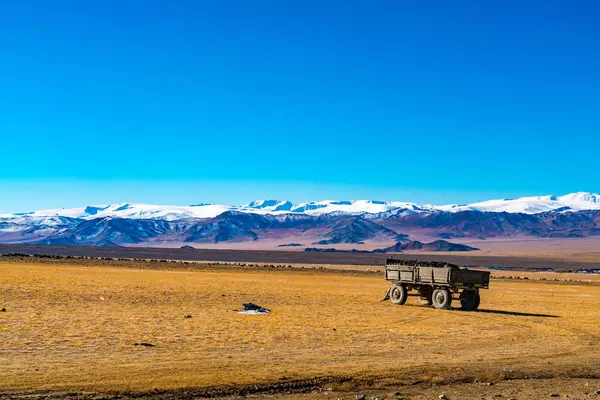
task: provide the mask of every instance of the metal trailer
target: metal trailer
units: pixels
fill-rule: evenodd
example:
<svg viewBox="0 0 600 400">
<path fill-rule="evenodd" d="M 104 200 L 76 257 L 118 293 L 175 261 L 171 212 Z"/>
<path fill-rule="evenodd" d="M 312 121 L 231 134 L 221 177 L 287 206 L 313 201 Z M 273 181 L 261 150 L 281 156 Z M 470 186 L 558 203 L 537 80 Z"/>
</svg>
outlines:
<svg viewBox="0 0 600 400">
<path fill-rule="evenodd" d="M 452 264 L 437 262 L 424 262 L 387 259 L 385 267 L 385 278 L 392 283 L 383 300 L 390 299 L 392 303 L 401 305 L 406 302 L 408 295 L 416 295 L 420 305 L 431 305 L 439 309 L 449 309 L 453 299 L 460 301 L 462 309 L 469 311 L 475 310 L 479 307 L 480 301 L 479 289 L 489 289 L 490 272 L 472 270 Z"/>
</svg>

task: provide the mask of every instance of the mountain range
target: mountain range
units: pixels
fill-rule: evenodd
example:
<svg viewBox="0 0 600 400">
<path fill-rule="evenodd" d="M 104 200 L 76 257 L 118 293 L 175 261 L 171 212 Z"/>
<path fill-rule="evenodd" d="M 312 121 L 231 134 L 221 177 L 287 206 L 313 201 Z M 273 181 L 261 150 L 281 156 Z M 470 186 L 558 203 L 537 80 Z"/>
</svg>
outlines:
<svg viewBox="0 0 600 400">
<path fill-rule="evenodd" d="M 423 205 L 409 202 L 364 200 L 342 201 L 336 200 L 314 201 L 295 204 L 289 201 L 269 200 L 257 200 L 241 206 L 231 206 L 202 203 L 188 206 L 155 205 L 130 203 L 63 209 L 54 209 L 13 214 L 0 214 L 0 218 L 16 218 L 21 216 L 38 217 L 64 217 L 82 219 L 93 219 L 105 217 L 140 219 L 158 219 L 171 221 L 192 218 L 212 218 L 228 211 L 234 211 L 259 214 L 285 214 L 290 213 L 314 215 L 337 213 L 350 214 L 378 214 L 404 211 L 418 213 L 440 211 L 456 212 L 471 211 L 536 214 L 550 211 L 561 212 L 587 210 L 600 210 L 600 195 L 586 192 L 579 192 L 560 196 L 551 195 L 487 201 L 463 205 L 455 204 L 438 206 L 432 205 Z"/>
<path fill-rule="evenodd" d="M 559 196 L 544 196 L 488 201 L 463 205 L 422 205 L 410 202 L 361 200 L 349 201 L 326 200 L 295 204 L 289 201 L 259 200 L 240 206 L 201 204 L 186 206 L 169 206 L 127 203 L 66 209 L 57 209 L 0 215 L 0 242 L 72 245 L 122 246 L 186 246 L 265 241 L 279 245 L 292 242 L 308 246 L 330 246 L 334 244 L 362 244 L 369 241 L 388 244 L 398 250 L 459 251 L 459 247 L 439 243 L 427 247 L 410 240 L 415 236 L 440 239 L 534 236 L 539 237 L 583 237 L 600 235 L 600 194 L 580 192 Z"/>
</svg>

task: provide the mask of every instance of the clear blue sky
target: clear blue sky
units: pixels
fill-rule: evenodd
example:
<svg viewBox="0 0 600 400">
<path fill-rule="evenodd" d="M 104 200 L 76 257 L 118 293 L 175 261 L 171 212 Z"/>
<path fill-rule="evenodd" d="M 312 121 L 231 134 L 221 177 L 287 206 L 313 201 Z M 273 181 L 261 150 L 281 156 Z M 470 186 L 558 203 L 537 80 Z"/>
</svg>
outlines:
<svg viewBox="0 0 600 400">
<path fill-rule="evenodd" d="M 123 1 L 20 1 L 0 2 L 0 212 L 26 211 L 30 209 L 125 201 L 183 204 L 205 202 L 239 203 L 258 198 L 288 198 L 295 201 L 328 198 L 369 198 L 441 203 L 465 202 L 495 197 L 600 190 L 600 1 L 264 1 Z"/>
</svg>

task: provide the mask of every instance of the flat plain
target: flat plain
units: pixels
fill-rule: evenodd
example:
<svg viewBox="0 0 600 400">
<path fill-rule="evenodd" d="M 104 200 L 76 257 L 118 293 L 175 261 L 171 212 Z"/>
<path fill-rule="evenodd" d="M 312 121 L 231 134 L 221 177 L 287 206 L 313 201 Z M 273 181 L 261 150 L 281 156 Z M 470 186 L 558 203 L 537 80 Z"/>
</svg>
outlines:
<svg viewBox="0 0 600 400">
<path fill-rule="evenodd" d="M 18 397 L 99 393 L 128 396 L 138 395 L 178 398 L 245 395 L 290 398 L 353 398 L 358 393 L 397 398 L 435 398 L 444 391 L 451 398 L 512 393 L 513 398 L 545 398 L 558 391 L 576 398 L 600 389 L 600 285 L 596 282 L 559 282 L 507 279 L 493 279 L 490 290 L 483 291 L 480 311 L 440 310 L 418 306 L 412 297 L 404 307 L 380 301 L 388 285 L 379 273 L 354 272 L 346 270 L 257 269 L 209 265 L 202 268 L 172 267 L 161 262 L 161 268 L 121 267 L 90 260 L 70 263 L 0 262 L 0 307 L 7 310 L 0 313 L 0 395 Z M 268 315 L 244 315 L 237 312 L 243 302 L 251 301 L 272 310 Z"/>
<path fill-rule="evenodd" d="M 280 250 L 242 250 L 233 248 L 219 249 L 214 248 L 196 249 L 164 248 L 160 247 L 109 247 L 77 246 L 57 246 L 22 244 L 0 244 L 0 254 L 19 253 L 33 255 L 37 254 L 82 257 L 173 260 L 283 264 L 352 265 L 375 266 L 383 266 L 387 257 L 409 260 L 440 261 L 472 266 L 503 266 L 527 269 L 548 269 L 561 270 L 600 269 L 600 239 L 596 238 L 571 239 L 571 247 L 559 245 L 559 241 L 542 239 L 538 240 L 526 240 L 522 243 L 514 240 L 508 241 L 479 241 L 483 244 L 468 243 L 482 248 L 482 251 L 466 252 L 439 252 L 429 253 L 420 251 L 414 252 L 380 254 L 364 253 L 284 251 Z M 335 247 L 351 249 L 352 245 Z M 240 244 L 233 243 L 228 246 L 236 246 Z M 482 245 L 489 243 L 488 248 Z M 515 251 L 509 251 L 513 246 Z"/>
</svg>

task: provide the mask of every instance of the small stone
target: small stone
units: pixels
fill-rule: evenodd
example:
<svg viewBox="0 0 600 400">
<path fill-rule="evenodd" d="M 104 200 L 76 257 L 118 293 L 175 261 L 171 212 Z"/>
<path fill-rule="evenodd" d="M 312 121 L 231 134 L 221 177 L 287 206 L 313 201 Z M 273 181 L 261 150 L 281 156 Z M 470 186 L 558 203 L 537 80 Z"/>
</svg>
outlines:
<svg viewBox="0 0 600 400">
<path fill-rule="evenodd" d="M 147 342 L 140 342 L 138 343 L 134 343 L 135 346 L 154 347 L 156 346 L 152 344 Z"/>
<path fill-rule="evenodd" d="M 449 398 L 444 394 L 442 394 L 437 397 L 441 400 L 449 400 Z"/>
<path fill-rule="evenodd" d="M 356 400 L 366 400 L 366 396 L 363 394 L 357 394 L 355 397 Z"/>
<path fill-rule="evenodd" d="M 6 312 L 7 311 L 6 308 L 2 308 L 0 311 L 1 312 Z"/>
<path fill-rule="evenodd" d="M 558 394 L 551 394 L 550 397 L 560 397 L 560 395 Z"/>
<path fill-rule="evenodd" d="M 599 390 L 597 390 L 593 393 L 596 395 L 600 395 L 600 388 Z"/>
<path fill-rule="evenodd" d="M 187 319 L 192 318 L 192 315 L 186 315 L 185 314 L 184 319 Z"/>
<path fill-rule="evenodd" d="M 492 386 L 495 384 L 492 382 L 488 382 L 487 384 L 488 386 Z"/>
</svg>

